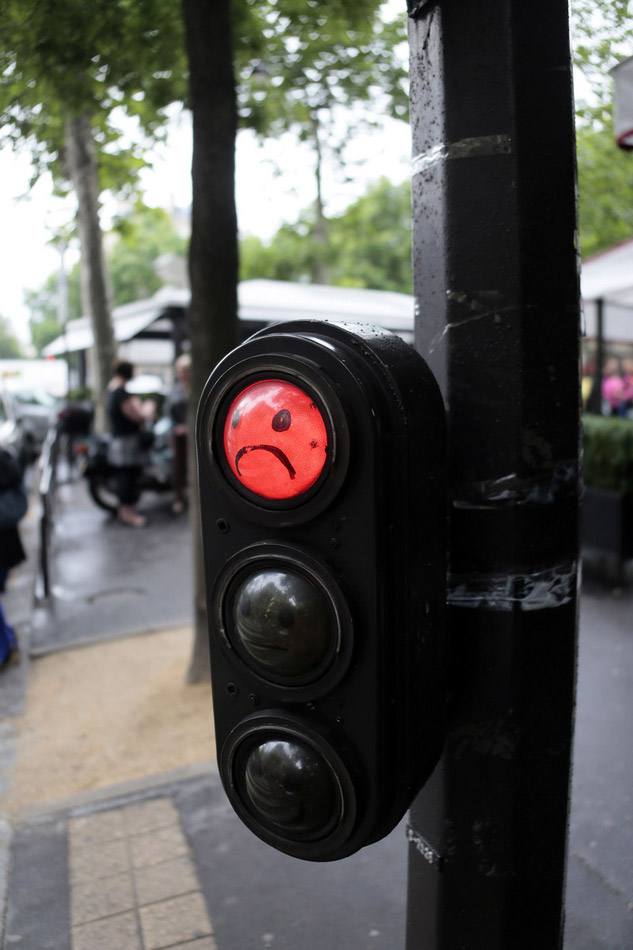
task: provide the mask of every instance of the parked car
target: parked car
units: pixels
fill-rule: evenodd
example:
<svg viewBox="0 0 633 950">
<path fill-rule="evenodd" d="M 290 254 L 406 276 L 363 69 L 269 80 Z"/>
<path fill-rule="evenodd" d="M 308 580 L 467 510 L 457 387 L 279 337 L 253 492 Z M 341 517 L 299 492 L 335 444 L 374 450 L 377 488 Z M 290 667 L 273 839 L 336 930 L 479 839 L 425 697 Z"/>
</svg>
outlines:
<svg viewBox="0 0 633 950">
<path fill-rule="evenodd" d="M 0 389 L 0 447 L 12 451 L 23 468 L 28 459 L 28 455 L 23 428 L 16 415 L 13 402 L 8 393 Z"/>
<path fill-rule="evenodd" d="M 8 394 L 13 406 L 15 416 L 23 431 L 24 448 L 28 462 L 32 461 L 39 455 L 42 445 L 51 426 L 55 424 L 57 416 L 57 399 L 49 393 L 43 390 L 25 390 L 19 389 Z"/>
</svg>

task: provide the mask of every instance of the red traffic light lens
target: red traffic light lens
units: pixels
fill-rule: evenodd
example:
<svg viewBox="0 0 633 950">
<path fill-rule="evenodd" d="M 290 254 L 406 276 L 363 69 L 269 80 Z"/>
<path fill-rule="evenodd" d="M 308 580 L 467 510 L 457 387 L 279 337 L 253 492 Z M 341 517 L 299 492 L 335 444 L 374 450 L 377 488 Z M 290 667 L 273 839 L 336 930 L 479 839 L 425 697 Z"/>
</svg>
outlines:
<svg viewBox="0 0 633 950">
<path fill-rule="evenodd" d="M 325 466 L 328 448 L 325 421 L 312 396 L 287 380 L 279 379 L 265 379 L 249 385 L 236 396 L 229 407 L 224 424 L 223 446 L 227 462 L 234 475 L 245 488 L 262 498 L 279 500 L 295 498 L 314 486 Z"/>
</svg>

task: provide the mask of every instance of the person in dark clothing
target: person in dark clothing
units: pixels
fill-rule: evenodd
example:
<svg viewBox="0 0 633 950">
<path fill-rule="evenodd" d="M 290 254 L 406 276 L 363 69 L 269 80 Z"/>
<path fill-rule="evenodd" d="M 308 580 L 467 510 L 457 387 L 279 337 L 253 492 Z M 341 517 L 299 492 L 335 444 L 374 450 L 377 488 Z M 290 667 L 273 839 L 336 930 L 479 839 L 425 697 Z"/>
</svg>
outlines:
<svg viewBox="0 0 633 950">
<path fill-rule="evenodd" d="M 17 526 L 13 527 L 0 529 L 0 594 L 4 594 L 10 570 L 24 561 L 26 556 L 22 545 Z M 0 670 L 19 659 L 19 645 L 14 629 L 7 621 L 2 603 L 0 601 Z"/>
<path fill-rule="evenodd" d="M 120 521 L 133 527 L 143 527 L 147 520 L 134 509 L 139 497 L 138 481 L 143 461 L 143 447 L 141 443 L 141 434 L 146 422 L 152 420 L 155 410 L 154 404 L 149 401 L 144 403 L 136 396 L 127 391 L 126 385 L 132 378 L 135 369 L 132 364 L 123 360 L 116 360 L 113 365 L 113 376 L 108 386 L 107 409 L 112 435 L 109 450 L 109 461 L 117 470 L 117 490 L 119 501 L 117 514 Z"/>
<path fill-rule="evenodd" d="M 0 528 L 0 594 L 4 593 L 10 571 L 24 561 L 26 557 L 19 534 L 18 521 L 13 524 L 6 524 Z M 9 624 L 6 618 L 2 604 L 0 602 L 0 669 L 4 668 L 19 658 L 19 647 L 15 631 Z M 8 451 L 0 449 L 0 492 L 8 492 L 22 483 L 22 473 L 17 462 Z"/>
<path fill-rule="evenodd" d="M 173 483 L 175 499 L 172 506 L 173 513 L 178 514 L 184 510 L 185 500 L 185 488 L 187 480 L 187 421 L 188 403 L 190 391 L 190 373 L 191 359 L 189 354 L 182 354 L 176 361 L 175 365 L 176 379 L 168 400 L 168 410 L 172 423 L 173 475 Z"/>
</svg>

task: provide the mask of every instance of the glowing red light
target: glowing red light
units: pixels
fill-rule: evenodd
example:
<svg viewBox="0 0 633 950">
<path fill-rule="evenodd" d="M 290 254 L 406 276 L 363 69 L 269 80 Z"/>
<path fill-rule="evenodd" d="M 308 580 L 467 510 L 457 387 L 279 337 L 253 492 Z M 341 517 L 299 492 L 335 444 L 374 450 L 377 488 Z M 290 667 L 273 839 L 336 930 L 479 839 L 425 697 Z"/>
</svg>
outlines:
<svg viewBox="0 0 633 950">
<path fill-rule="evenodd" d="M 327 455 L 327 434 L 324 420 L 312 397 L 295 385 L 285 380 L 267 379 L 250 384 L 231 403 L 225 420 L 223 443 L 227 461 L 236 478 L 248 489 L 260 497 L 271 499 L 290 499 L 304 493 L 316 482 L 324 467 Z"/>
</svg>

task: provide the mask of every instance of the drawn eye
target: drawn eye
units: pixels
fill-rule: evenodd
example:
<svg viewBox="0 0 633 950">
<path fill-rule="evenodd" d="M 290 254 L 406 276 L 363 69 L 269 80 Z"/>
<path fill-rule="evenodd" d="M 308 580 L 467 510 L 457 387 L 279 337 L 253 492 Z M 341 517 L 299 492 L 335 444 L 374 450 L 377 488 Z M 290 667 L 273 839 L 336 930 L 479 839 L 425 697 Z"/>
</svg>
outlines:
<svg viewBox="0 0 633 950">
<path fill-rule="evenodd" d="M 291 426 L 291 416 L 290 411 L 286 409 L 283 409 L 276 413 L 272 420 L 272 427 L 274 431 L 279 432 L 286 431 Z"/>
<path fill-rule="evenodd" d="M 239 410 L 235 410 L 235 411 L 232 416 L 231 425 L 234 430 L 238 425 L 240 420 L 240 412 Z"/>
</svg>

